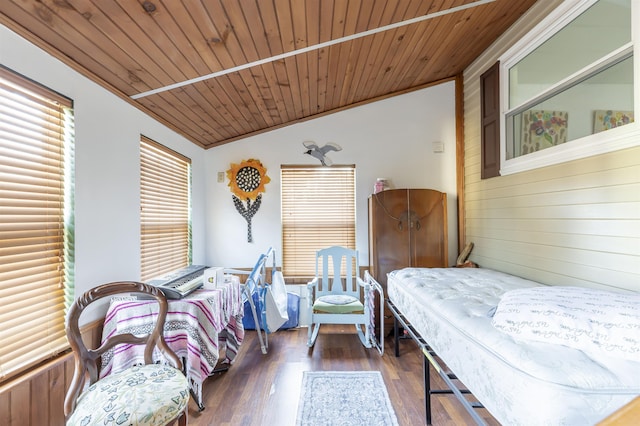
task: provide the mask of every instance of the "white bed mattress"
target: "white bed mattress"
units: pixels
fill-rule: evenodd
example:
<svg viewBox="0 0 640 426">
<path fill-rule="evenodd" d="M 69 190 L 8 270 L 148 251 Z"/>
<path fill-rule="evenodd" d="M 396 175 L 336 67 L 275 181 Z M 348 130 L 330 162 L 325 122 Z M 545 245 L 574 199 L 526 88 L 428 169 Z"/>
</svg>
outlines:
<svg viewBox="0 0 640 426">
<path fill-rule="evenodd" d="M 491 314 L 497 305 L 502 294 L 511 289 L 540 286 L 540 284 L 488 269 L 478 268 L 407 268 L 391 272 L 388 276 L 387 289 L 389 298 L 446 364 L 481 402 L 497 420 L 506 425 L 588 425 L 596 423 L 640 394 L 640 362 L 588 354 L 582 351 L 559 345 L 516 340 L 492 326 Z"/>
</svg>

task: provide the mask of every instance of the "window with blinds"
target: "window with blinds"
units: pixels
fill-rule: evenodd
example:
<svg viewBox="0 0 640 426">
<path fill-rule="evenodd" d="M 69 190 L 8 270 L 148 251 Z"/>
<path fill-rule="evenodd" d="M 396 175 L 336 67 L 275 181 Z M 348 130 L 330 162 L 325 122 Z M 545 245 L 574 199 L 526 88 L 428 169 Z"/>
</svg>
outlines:
<svg viewBox="0 0 640 426">
<path fill-rule="evenodd" d="M 143 136 L 140 143 L 141 205 L 141 280 L 146 281 L 187 266 L 191 264 L 191 219 L 190 212 L 191 160 Z"/>
<path fill-rule="evenodd" d="M 281 208 L 282 220 L 283 274 L 289 278 L 307 278 L 315 275 L 316 251 L 322 248 L 337 245 L 355 249 L 355 166 L 336 166 L 328 167 L 316 166 L 281 166 L 281 194 L 282 204 Z"/>
<path fill-rule="evenodd" d="M 73 200 L 73 162 L 74 154 L 72 101 L 0 66 L 0 383 L 34 365 L 51 357 L 68 348 L 65 331 L 65 319 L 66 311 L 73 299 L 74 253 Z"/>
</svg>

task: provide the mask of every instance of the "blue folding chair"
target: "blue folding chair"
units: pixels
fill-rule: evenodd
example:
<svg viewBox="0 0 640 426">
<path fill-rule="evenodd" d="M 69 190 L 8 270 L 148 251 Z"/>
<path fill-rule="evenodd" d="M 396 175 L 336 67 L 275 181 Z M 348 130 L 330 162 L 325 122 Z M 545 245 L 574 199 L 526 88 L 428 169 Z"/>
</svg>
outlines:
<svg viewBox="0 0 640 426">
<path fill-rule="evenodd" d="M 270 256 L 273 258 L 273 264 L 272 273 L 276 270 L 275 259 L 275 252 L 271 246 L 267 251 L 261 254 L 252 270 L 249 274 L 243 286 L 243 303 L 248 303 L 250 307 L 261 348 L 262 353 L 266 354 L 268 350 L 268 337 L 267 335 L 270 331 L 267 326 L 266 309 L 265 299 L 267 290 L 269 284 L 266 281 L 266 263 Z M 224 268 L 224 274 L 246 275 L 248 271 L 229 268 Z"/>
</svg>

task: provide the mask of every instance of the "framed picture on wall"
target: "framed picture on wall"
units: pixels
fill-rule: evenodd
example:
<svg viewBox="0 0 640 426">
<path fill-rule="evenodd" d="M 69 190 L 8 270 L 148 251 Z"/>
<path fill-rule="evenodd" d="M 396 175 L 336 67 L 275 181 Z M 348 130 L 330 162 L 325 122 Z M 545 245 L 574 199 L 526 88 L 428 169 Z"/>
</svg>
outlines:
<svg viewBox="0 0 640 426">
<path fill-rule="evenodd" d="M 594 125 L 593 132 L 596 133 L 631 123 L 634 121 L 634 115 L 633 111 L 600 110 L 594 110 Z"/>
<path fill-rule="evenodd" d="M 567 134 L 568 112 L 561 111 L 541 110 L 531 110 L 522 114 L 522 124 L 521 155 L 525 155 L 534 152 L 553 146 L 565 143 L 567 140 Z"/>
</svg>

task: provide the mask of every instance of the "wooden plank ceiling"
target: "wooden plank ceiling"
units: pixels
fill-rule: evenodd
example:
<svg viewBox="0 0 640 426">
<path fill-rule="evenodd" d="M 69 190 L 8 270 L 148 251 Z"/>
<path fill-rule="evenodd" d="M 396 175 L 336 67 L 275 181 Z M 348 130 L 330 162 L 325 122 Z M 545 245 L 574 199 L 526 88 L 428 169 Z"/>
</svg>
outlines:
<svg viewBox="0 0 640 426">
<path fill-rule="evenodd" d="M 203 148 L 210 148 L 271 129 L 412 90 L 456 76 L 533 4 L 534 0 L 110 0 L 1 0 L 0 5 L 0 22 L 90 78 L 148 113 Z"/>
</svg>

